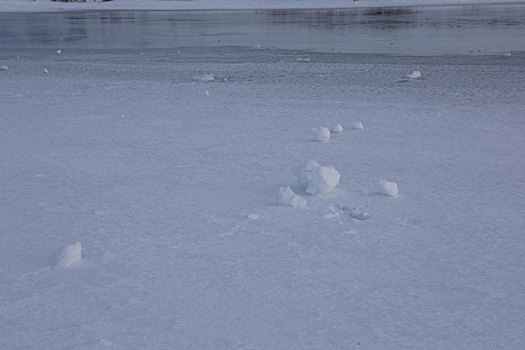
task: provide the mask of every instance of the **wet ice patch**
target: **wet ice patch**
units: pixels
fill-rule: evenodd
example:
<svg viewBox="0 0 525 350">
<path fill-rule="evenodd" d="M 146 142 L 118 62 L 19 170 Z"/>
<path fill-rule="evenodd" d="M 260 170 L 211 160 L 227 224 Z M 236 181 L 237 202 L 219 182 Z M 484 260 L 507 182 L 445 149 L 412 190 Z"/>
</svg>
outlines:
<svg viewBox="0 0 525 350">
<path fill-rule="evenodd" d="M 408 74 L 408 78 L 412 79 L 416 79 L 421 78 L 422 75 L 421 74 L 419 71 L 413 71 L 412 73 Z"/>
<path fill-rule="evenodd" d="M 56 266 L 64 267 L 71 266 L 79 262 L 82 258 L 81 253 L 82 247 L 80 242 L 76 242 L 78 243 L 63 246 L 57 249 L 54 253 L 51 260 L 52 264 Z"/>
<path fill-rule="evenodd" d="M 306 207 L 307 205 L 307 200 L 302 197 L 294 193 L 292 189 L 288 186 L 284 187 L 280 187 L 278 191 L 277 199 L 278 203 L 296 208 L 299 207 Z"/>
<path fill-rule="evenodd" d="M 312 128 L 312 132 L 314 133 L 315 140 L 319 142 L 328 142 L 330 139 L 330 131 L 328 128 L 324 127 L 320 127 L 318 128 Z"/>
<path fill-rule="evenodd" d="M 316 196 L 321 195 L 326 195 L 336 188 L 340 180 L 340 173 L 332 166 L 320 166 L 316 161 L 312 160 L 302 165 L 292 168 L 293 173 L 297 176 L 299 184 L 304 188 L 306 193 Z"/>
<path fill-rule="evenodd" d="M 391 197 L 398 197 L 398 187 L 396 183 L 383 179 L 384 180 L 379 181 L 380 191 L 384 194 Z"/>
</svg>

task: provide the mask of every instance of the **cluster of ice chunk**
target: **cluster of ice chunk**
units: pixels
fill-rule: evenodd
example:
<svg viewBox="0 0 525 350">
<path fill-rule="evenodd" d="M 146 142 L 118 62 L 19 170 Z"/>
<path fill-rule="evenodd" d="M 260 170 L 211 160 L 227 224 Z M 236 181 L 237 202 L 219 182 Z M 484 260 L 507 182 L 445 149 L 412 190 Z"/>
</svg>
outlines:
<svg viewBox="0 0 525 350">
<path fill-rule="evenodd" d="M 339 183 L 341 174 L 332 166 L 322 166 L 314 160 L 311 160 L 304 164 L 293 168 L 293 173 L 297 176 L 299 184 L 303 187 L 306 193 L 316 196 L 329 194 Z"/>
</svg>

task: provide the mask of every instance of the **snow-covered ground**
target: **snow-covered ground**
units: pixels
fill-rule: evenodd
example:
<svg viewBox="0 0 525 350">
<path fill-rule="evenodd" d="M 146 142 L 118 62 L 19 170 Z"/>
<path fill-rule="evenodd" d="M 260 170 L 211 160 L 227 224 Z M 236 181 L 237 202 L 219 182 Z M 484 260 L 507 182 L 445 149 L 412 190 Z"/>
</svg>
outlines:
<svg viewBox="0 0 525 350">
<path fill-rule="evenodd" d="M 524 3 L 525 0 L 506 0 L 502 1 L 496 0 L 361 0 L 357 1 L 347 0 L 115 0 L 104 2 L 97 0 L 97 2 L 75 3 L 53 2 L 49 0 L 0 0 L 0 11 L 54 11 L 85 10 L 89 9 L 104 10 L 196 10 L 219 9 L 255 9 L 332 8 L 377 7 L 402 6 L 441 5 L 489 4 L 506 3 Z"/>
<path fill-rule="evenodd" d="M 3 48 L 0 57 L 0 119 L 0 348 L 97 349 L 525 349 L 525 215 L 525 133 L 525 53 L 521 48 L 509 54 L 425 56 L 329 53 L 246 46 L 208 46 L 148 49 L 62 49 Z M 306 191 L 305 183 L 322 184 L 321 178 L 298 175 L 310 159 L 337 170 L 341 178 L 325 177 L 331 191 Z M 342 133 L 332 133 L 329 142 L 317 142 L 312 127 L 342 125 Z M 304 201 L 277 195 L 288 187 Z M 422 76 L 407 78 L 417 70 Z"/>
</svg>

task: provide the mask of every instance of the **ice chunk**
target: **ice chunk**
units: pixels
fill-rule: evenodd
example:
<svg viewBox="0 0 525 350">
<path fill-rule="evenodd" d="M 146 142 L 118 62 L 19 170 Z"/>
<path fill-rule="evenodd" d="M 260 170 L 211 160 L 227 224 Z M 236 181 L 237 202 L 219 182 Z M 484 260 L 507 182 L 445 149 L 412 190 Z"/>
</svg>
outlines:
<svg viewBox="0 0 525 350">
<path fill-rule="evenodd" d="M 420 72 L 418 71 L 413 71 L 412 73 L 408 74 L 408 78 L 413 79 L 417 79 L 421 77 L 422 76 Z"/>
<path fill-rule="evenodd" d="M 330 193 L 339 184 L 340 178 L 340 173 L 332 166 L 321 166 L 315 161 L 312 160 L 301 166 L 293 167 L 293 172 L 298 178 L 299 184 L 305 188 L 305 192 L 312 195 L 324 195 Z"/>
<path fill-rule="evenodd" d="M 379 183 L 382 193 L 386 195 L 394 198 L 398 196 L 398 187 L 396 183 L 388 181 L 383 179 Z"/>
<path fill-rule="evenodd" d="M 325 195 L 329 193 L 339 184 L 340 178 L 340 173 L 332 166 L 321 166 L 311 173 L 312 175 L 305 190 L 308 193 L 312 195 Z"/>
<path fill-rule="evenodd" d="M 324 127 L 319 127 L 321 128 L 313 128 L 312 130 L 315 136 L 315 140 L 321 142 L 328 142 L 330 139 L 330 131 L 328 128 Z"/>
<path fill-rule="evenodd" d="M 0 67 L 0 71 L 7 71 L 8 70 L 8 66 L 6 65 L 1 65 Z"/>
<path fill-rule="evenodd" d="M 332 133 L 342 133 L 343 131 L 343 126 L 339 123 L 335 125 L 331 130 Z"/>
<path fill-rule="evenodd" d="M 59 49 L 55 51 L 57 52 L 56 53 L 60 55 L 62 52 L 63 51 Z"/>
<path fill-rule="evenodd" d="M 56 250 L 52 257 L 52 261 L 53 265 L 64 267 L 70 266 L 80 261 L 81 259 L 81 253 L 82 247 L 80 242 L 64 246 Z"/>
<path fill-rule="evenodd" d="M 360 122 L 354 122 L 352 126 L 352 129 L 359 130 L 364 130 L 364 127 L 362 123 Z"/>
<path fill-rule="evenodd" d="M 294 208 L 301 207 L 306 207 L 307 203 L 305 199 L 298 195 L 294 193 L 292 189 L 288 186 L 286 187 L 280 187 L 278 193 L 278 199 L 277 197 L 278 202 L 284 205 L 294 207 Z"/>
<path fill-rule="evenodd" d="M 42 72 L 46 74 L 49 73 L 48 69 L 44 68 Z"/>
<path fill-rule="evenodd" d="M 320 165 L 315 160 L 311 160 L 306 163 L 302 165 L 297 166 L 292 169 L 293 174 L 298 178 L 298 182 L 302 187 L 306 188 L 311 177 L 313 171 L 320 167 Z"/>
<path fill-rule="evenodd" d="M 506 57 L 510 57 L 513 55 L 509 52 L 506 52 L 502 54 L 504 55 L 502 56 Z"/>
<path fill-rule="evenodd" d="M 210 74 L 205 74 L 201 76 L 197 79 L 200 80 L 202 82 L 211 82 L 215 81 L 215 79 L 214 75 Z"/>
</svg>

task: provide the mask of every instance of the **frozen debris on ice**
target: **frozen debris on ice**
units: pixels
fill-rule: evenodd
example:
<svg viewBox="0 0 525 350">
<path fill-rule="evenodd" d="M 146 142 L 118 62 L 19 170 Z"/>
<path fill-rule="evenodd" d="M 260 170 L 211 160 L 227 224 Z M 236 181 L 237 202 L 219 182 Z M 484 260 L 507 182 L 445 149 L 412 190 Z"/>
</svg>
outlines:
<svg viewBox="0 0 525 350">
<path fill-rule="evenodd" d="M 81 260 L 81 253 L 82 247 L 80 242 L 64 246 L 56 250 L 52 258 L 52 264 L 56 266 L 66 267 L 75 264 Z"/>
<path fill-rule="evenodd" d="M 364 130 L 364 127 L 362 123 L 360 122 L 354 122 L 352 126 L 352 129 L 359 130 Z"/>
<path fill-rule="evenodd" d="M 62 52 L 62 51 L 63 50 L 59 49 L 55 51 L 57 52 L 56 53 L 60 55 Z"/>
<path fill-rule="evenodd" d="M 215 76 L 212 74 L 205 74 L 201 76 L 197 79 L 200 80 L 202 82 L 214 82 L 215 80 Z"/>
<path fill-rule="evenodd" d="M 307 207 L 307 200 L 298 195 L 294 193 L 292 189 L 288 186 L 286 187 L 280 187 L 278 193 L 278 199 L 277 197 L 278 202 L 284 205 L 294 207 L 294 208 L 301 207 Z"/>
<path fill-rule="evenodd" d="M 319 142 L 328 142 L 330 139 L 330 131 L 328 128 L 324 127 L 319 127 L 321 128 L 312 128 L 312 130 L 315 136 L 315 140 Z"/>
<path fill-rule="evenodd" d="M 44 68 L 42 72 L 45 74 L 49 73 L 48 69 Z"/>
<path fill-rule="evenodd" d="M 510 57 L 513 55 L 509 52 L 505 52 L 504 54 L 503 52 L 503 57 Z"/>
<path fill-rule="evenodd" d="M 408 78 L 412 79 L 416 79 L 421 78 L 422 75 L 421 74 L 419 71 L 413 71 L 412 73 L 408 74 Z"/>
<path fill-rule="evenodd" d="M 324 215 L 325 218 L 335 220 L 341 223 L 352 220 L 363 221 L 371 218 L 371 215 L 367 212 L 354 208 L 350 208 L 346 206 L 342 206 L 337 204 L 335 204 L 329 207 L 330 213 Z"/>
<path fill-rule="evenodd" d="M 343 126 L 339 123 L 335 125 L 331 130 L 332 133 L 342 133 L 343 131 Z"/>
<path fill-rule="evenodd" d="M 398 196 L 398 187 L 396 183 L 388 181 L 383 179 L 379 183 L 382 193 L 386 195 L 394 198 Z"/>
<path fill-rule="evenodd" d="M 6 65 L 1 65 L 0 67 L 0 71 L 7 71 L 8 70 L 8 66 Z"/>
<path fill-rule="evenodd" d="M 341 174 L 332 166 L 321 166 L 315 161 L 312 160 L 301 166 L 293 167 L 293 173 L 297 176 L 299 184 L 305 188 L 305 192 L 312 195 L 325 195 L 331 192 L 339 183 Z"/>
</svg>

